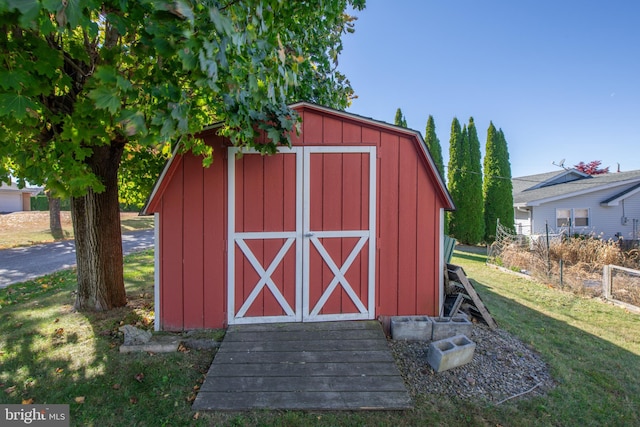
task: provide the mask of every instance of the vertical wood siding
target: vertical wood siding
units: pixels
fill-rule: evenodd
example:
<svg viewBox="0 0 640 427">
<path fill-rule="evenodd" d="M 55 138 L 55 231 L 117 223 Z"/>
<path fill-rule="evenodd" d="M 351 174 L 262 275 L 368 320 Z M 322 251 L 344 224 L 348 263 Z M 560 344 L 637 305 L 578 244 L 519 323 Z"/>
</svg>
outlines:
<svg viewBox="0 0 640 427">
<path fill-rule="evenodd" d="M 411 136 L 364 121 L 346 118 L 303 107 L 300 112 L 303 119 L 301 135 L 292 135 L 293 145 L 373 145 L 377 147 L 376 284 L 376 316 L 423 314 L 439 315 L 439 268 L 440 210 L 446 203 L 437 187 L 437 181 L 420 152 L 419 141 Z M 227 280 L 227 171 L 225 141 L 211 133 L 204 138 L 214 147 L 215 159 L 211 167 L 203 169 L 199 158 L 187 153 L 174 161 L 152 210 L 160 212 L 161 282 L 161 328 L 167 330 L 223 327 L 227 322 Z M 242 188 L 242 198 L 236 197 L 236 230 L 241 231 L 295 231 L 295 167 L 290 167 L 295 156 L 280 155 L 271 157 L 246 155 L 236 165 L 236 188 Z M 368 225 L 368 185 L 362 178 L 368 174 L 368 157 L 362 154 L 336 155 L 313 155 L 312 169 L 321 178 L 312 181 L 312 205 L 339 207 L 312 211 L 311 221 L 321 222 L 322 227 L 340 227 L 344 229 L 365 229 Z M 237 248 L 235 273 L 248 287 L 237 290 L 236 301 L 243 301 L 259 278 Z M 346 275 L 358 295 L 366 295 L 368 274 L 366 257 L 359 256 Z M 286 278 L 295 273 L 295 258 L 286 258 L 273 277 L 288 301 L 293 291 Z M 251 243 L 250 247 L 261 260 L 272 260 L 284 242 L 276 239 L 270 242 Z M 325 242 L 329 252 L 343 263 L 358 239 L 343 239 L 341 243 Z M 327 303 L 322 314 L 356 309 L 348 296 L 337 293 Z M 282 310 L 271 295 L 261 295 L 253 314 L 281 314 Z M 311 274 L 327 284 L 334 275 L 319 261 L 312 265 Z M 366 195 L 361 199 L 349 196 L 356 193 Z M 258 180 L 265 185 L 248 185 Z"/>
<path fill-rule="evenodd" d="M 216 159 L 211 167 L 204 169 L 203 192 L 204 190 L 203 228 L 204 252 L 202 256 L 204 264 L 204 275 L 203 279 L 204 295 L 204 328 L 218 328 L 225 324 L 227 313 L 226 305 L 227 301 L 226 285 L 227 281 L 226 268 L 227 262 L 226 241 L 227 225 L 226 215 L 227 207 L 226 199 L 227 177 L 225 151 L 219 137 L 210 141 L 216 150 Z"/>
<path fill-rule="evenodd" d="M 177 163 L 176 170 L 173 174 L 172 178 L 163 195 L 160 217 L 161 223 L 161 264 L 162 268 L 161 275 L 161 298 L 162 328 L 170 330 L 181 329 L 185 326 L 183 300 L 184 292 L 183 285 L 184 281 L 183 272 L 183 228 L 184 224 L 183 215 L 183 162 L 181 158 Z"/>
<path fill-rule="evenodd" d="M 202 168 L 201 158 L 188 154 L 177 158 L 172 165 L 174 169 L 163 192 L 160 205 L 161 299 L 161 328 L 165 330 L 176 330 L 221 327 L 226 317 L 226 269 L 226 221 L 225 216 L 226 204 L 224 194 L 226 171 L 221 138 L 214 138 L 209 142 L 215 147 L 216 157 L 210 168 Z"/>
</svg>

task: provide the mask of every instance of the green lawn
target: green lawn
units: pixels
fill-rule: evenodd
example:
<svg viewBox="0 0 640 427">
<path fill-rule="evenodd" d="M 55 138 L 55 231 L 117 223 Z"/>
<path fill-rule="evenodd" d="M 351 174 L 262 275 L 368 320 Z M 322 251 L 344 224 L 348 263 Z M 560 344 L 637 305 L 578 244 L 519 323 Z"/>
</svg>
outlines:
<svg viewBox="0 0 640 427">
<path fill-rule="evenodd" d="M 149 326 L 153 316 L 153 253 L 145 252 L 127 257 L 125 267 L 129 306 L 103 314 L 80 314 L 72 311 L 75 278 L 73 270 L 0 290 L 0 397 L 0 403 L 67 403 L 71 407 L 72 425 L 117 426 L 127 425 L 148 426 L 172 425 L 351 426 L 473 425 L 482 426 L 617 426 L 640 425 L 640 317 L 596 300 L 581 298 L 486 267 L 483 256 L 456 252 L 452 262 L 464 267 L 500 326 L 519 337 L 538 351 L 549 365 L 558 386 L 545 397 L 529 399 L 515 399 L 498 406 L 474 401 L 459 401 L 436 395 L 420 396 L 414 410 L 402 412 L 303 413 L 299 412 L 265 411 L 237 414 L 191 412 L 190 404 L 214 355 L 212 351 L 188 351 L 171 354 L 119 354 L 121 338 L 116 329 L 126 323 Z"/>
</svg>

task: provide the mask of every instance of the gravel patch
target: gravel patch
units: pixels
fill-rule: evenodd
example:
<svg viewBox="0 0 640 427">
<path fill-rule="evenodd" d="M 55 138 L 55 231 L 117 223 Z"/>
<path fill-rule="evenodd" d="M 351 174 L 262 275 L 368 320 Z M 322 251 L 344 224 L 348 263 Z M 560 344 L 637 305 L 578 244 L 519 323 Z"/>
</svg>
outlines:
<svg viewBox="0 0 640 427">
<path fill-rule="evenodd" d="M 547 366 L 540 356 L 514 336 L 501 329 L 492 330 L 483 323 L 474 323 L 473 330 L 469 338 L 477 344 L 472 361 L 468 364 L 442 372 L 436 373 L 427 362 L 428 342 L 402 341 L 389 340 L 389 344 L 411 396 L 430 393 L 470 400 L 480 399 L 490 403 L 499 404 L 504 401 L 519 398 L 523 399 L 546 394 L 555 385 Z"/>
</svg>

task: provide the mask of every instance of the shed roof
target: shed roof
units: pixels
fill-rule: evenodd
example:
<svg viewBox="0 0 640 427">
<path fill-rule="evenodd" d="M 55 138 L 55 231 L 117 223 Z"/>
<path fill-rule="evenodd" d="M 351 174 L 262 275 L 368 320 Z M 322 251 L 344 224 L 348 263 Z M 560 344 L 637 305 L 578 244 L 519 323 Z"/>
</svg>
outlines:
<svg viewBox="0 0 640 427">
<path fill-rule="evenodd" d="M 425 141 L 419 131 L 414 130 L 394 125 L 352 113 L 338 110 L 316 104 L 305 102 L 297 102 L 288 107 L 297 111 L 310 110 L 341 119 L 355 121 L 388 131 L 404 135 L 413 138 L 419 154 L 423 158 L 436 182 L 437 187 L 445 202 L 445 209 L 450 210 L 455 210 L 455 206 L 452 198 L 446 187 L 443 179 L 436 167 L 432 157 L 427 148 Z M 166 164 L 149 197 L 140 215 L 150 215 L 149 208 L 155 198 L 170 167 L 175 158 L 179 147 L 176 147 L 172 156 Z M 221 121 L 208 126 L 205 130 L 209 130 L 221 126 Z"/>
</svg>

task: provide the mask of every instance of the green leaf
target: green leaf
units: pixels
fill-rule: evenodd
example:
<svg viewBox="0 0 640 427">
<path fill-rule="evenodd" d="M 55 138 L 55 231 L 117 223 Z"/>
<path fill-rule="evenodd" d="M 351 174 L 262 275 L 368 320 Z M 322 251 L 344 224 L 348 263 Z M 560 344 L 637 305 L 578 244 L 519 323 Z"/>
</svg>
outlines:
<svg viewBox="0 0 640 427">
<path fill-rule="evenodd" d="M 22 120 L 26 118 L 28 113 L 33 112 L 37 109 L 37 105 L 28 98 L 22 95 L 13 93 L 6 93 L 4 94 L 0 94 L 0 117 L 5 116 L 12 116 L 19 120 Z"/>
<path fill-rule="evenodd" d="M 193 25 L 194 21 L 194 14 L 189 4 L 188 4 L 184 1 L 178 0 L 175 5 L 177 13 L 182 16 L 189 21 L 189 23 Z"/>
<path fill-rule="evenodd" d="M 177 124 L 177 129 L 182 132 L 188 132 L 188 107 L 184 104 L 177 104 L 171 111 L 171 117 L 176 120 Z"/>
<path fill-rule="evenodd" d="M 183 69 L 188 70 L 194 70 L 197 64 L 197 59 L 193 52 L 187 48 L 183 48 L 178 51 L 178 56 L 182 61 Z"/>
<path fill-rule="evenodd" d="M 12 90 L 12 89 L 17 91 L 21 89 L 21 83 L 25 82 L 29 77 L 28 73 L 27 73 L 22 70 L 0 70 L 0 87 L 6 90 Z"/>
<path fill-rule="evenodd" d="M 211 80 L 217 80 L 218 76 L 218 72 L 217 63 L 211 59 L 207 58 L 202 50 L 199 55 L 200 63 L 201 68 Z"/>
<path fill-rule="evenodd" d="M 228 35 L 235 34 L 231 20 L 225 16 L 222 15 L 217 8 L 213 7 L 209 11 L 209 16 L 215 27 L 217 32 L 223 34 Z"/>
<path fill-rule="evenodd" d="M 59 0 L 42 0 L 41 3 L 43 8 L 51 12 L 57 12 L 63 3 Z"/>
<path fill-rule="evenodd" d="M 120 116 L 119 121 L 125 132 L 129 136 L 137 135 L 145 136 L 148 132 L 145 119 L 143 113 L 139 111 L 124 110 Z"/>
<path fill-rule="evenodd" d="M 131 90 L 133 86 L 131 82 L 123 77 L 118 75 L 116 78 L 116 83 L 118 88 L 123 91 L 127 91 Z"/>
<path fill-rule="evenodd" d="M 97 108 L 103 109 L 107 109 L 111 114 L 115 114 L 120 107 L 121 101 L 116 91 L 110 88 L 104 87 L 99 87 L 89 92 L 88 97 L 94 101 Z"/>
<path fill-rule="evenodd" d="M 111 66 L 106 65 L 102 65 L 97 68 L 94 74 L 94 76 L 102 81 L 102 82 L 111 84 L 116 82 L 117 78 L 117 74 L 115 68 Z"/>
<path fill-rule="evenodd" d="M 86 1 L 80 0 L 67 0 L 66 15 L 68 22 L 71 28 L 74 28 L 80 25 L 81 21 L 85 19 L 83 15 L 83 8 L 88 6 Z"/>
<path fill-rule="evenodd" d="M 9 10 L 17 9 L 21 15 L 19 19 L 19 22 L 21 26 L 26 28 L 31 26 L 31 23 L 36 20 L 40 9 L 40 3 L 36 0 L 8 0 Z"/>
</svg>

